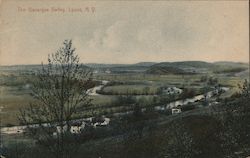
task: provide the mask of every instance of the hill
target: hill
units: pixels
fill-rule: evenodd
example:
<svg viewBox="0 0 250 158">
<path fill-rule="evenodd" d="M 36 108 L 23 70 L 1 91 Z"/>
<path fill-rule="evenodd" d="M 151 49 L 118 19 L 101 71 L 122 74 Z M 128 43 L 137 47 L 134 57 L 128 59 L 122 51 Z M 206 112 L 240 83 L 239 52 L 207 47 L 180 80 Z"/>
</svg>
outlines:
<svg viewBox="0 0 250 158">
<path fill-rule="evenodd" d="M 189 67 L 196 68 L 206 68 L 214 66 L 212 65 L 214 64 L 202 61 L 181 61 L 179 62 L 164 62 L 153 65 L 156 66 L 169 66 L 181 68 L 185 68 Z"/>
<path fill-rule="evenodd" d="M 241 75 L 244 71 L 246 73 L 249 67 L 250 66 L 246 63 L 234 62 L 224 61 L 222 62 L 216 62 L 213 64 L 217 67 L 212 71 L 215 73 L 225 73 L 233 75 L 236 75 L 240 73 Z"/>
<path fill-rule="evenodd" d="M 223 66 L 238 67 L 247 67 L 250 65 L 247 63 L 237 62 L 225 61 L 221 61 L 219 62 L 214 62 L 215 65 L 219 66 Z"/>
<path fill-rule="evenodd" d="M 218 62 L 212 63 L 201 61 L 182 61 L 178 62 L 163 62 L 152 65 L 146 72 L 152 74 L 196 74 L 213 72 L 214 73 L 227 73 L 234 74 L 245 71 L 248 69 L 248 64 L 244 63 L 234 62 Z"/>
<path fill-rule="evenodd" d="M 153 66 L 151 66 L 146 72 L 146 73 L 153 74 L 181 74 L 185 73 L 185 71 L 176 67 L 167 66 L 155 65 Z"/>
<path fill-rule="evenodd" d="M 145 67 L 154 65 L 155 64 L 157 63 L 155 62 L 140 62 L 132 65 L 137 66 L 145 66 Z"/>
<path fill-rule="evenodd" d="M 180 62 L 164 62 L 152 65 L 146 72 L 148 73 L 155 74 L 188 74 L 203 73 L 208 71 L 209 69 L 214 67 L 214 65 L 213 64 L 201 61 L 184 61 Z"/>
</svg>

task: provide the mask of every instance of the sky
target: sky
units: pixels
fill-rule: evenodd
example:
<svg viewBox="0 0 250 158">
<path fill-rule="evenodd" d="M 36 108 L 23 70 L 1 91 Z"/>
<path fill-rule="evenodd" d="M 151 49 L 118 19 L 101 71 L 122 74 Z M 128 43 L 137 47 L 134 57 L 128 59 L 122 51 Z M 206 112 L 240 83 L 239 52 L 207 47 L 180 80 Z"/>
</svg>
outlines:
<svg viewBox="0 0 250 158">
<path fill-rule="evenodd" d="M 39 64 L 42 62 L 46 63 L 48 55 L 55 52 L 61 47 L 64 39 L 72 39 L 76 52 L 80 57 L 81 63 L 134 63 L 146 61 L 159 62 L 192 60 L 190 61 L 199 60 L 211 62 L 218 61 L 226 61 L 249 62 L 249 22 L 248 1 L 157 1 L 123 1 L 119 2 L 115 1 L 71 1 L 67 0 L 63 1 L 55 0 L 51 1 L 45 0 L 0 0 L 0 14 L 1 18 L 0 31 L 0 65 Z"/>
</svg>

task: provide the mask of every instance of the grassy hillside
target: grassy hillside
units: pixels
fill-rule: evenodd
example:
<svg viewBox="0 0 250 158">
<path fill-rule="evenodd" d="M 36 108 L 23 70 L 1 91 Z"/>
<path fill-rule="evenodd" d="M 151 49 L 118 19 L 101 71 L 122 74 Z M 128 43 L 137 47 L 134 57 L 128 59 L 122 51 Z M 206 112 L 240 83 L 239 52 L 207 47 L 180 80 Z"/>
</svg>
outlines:
<svg viewBox="0 0 250 158">
<path fill-rule="evenodd" d="M 181 62 L 164 62 L 155 64 L 151 66 L 150 67 L 146 72 L 148 73 L 155 74 L 177 74 L 200 73 L 215 73 L 219 74 L 228 73 L 233 74 L 238 73 L 244 71 L 248 69 L 248 64 L 244 63 L 230 62 L 219 62 L 211 63 L 200 61 L 183 61 Z"/>
<path fill-rule="evenodd" d="M 181 62 L 164 62 L 152 65 L 146 72 L 152 74 L 190 74 L 199 73 L 203 71 L 207 71 L 207 69 L 214 67 L 214 65 L 210 63 L 199 61 L 185 61 Z"/>
<path fill-rule="evenodd" d="M 249 69 L 249 65 L 247 63 L 233 62 L 216 62 L 213 64 L 217 67 L 213 69 L 214 74 L 215 73 L 220 73 L 218 74 L 225 73 L 226 73 L 234 75 L 238 73 L 243 72 Z"/>
<path fill-rule="evenodd" d="M 160 75 L 165 74 L 184 74 L 185 72 L 185 71 L 179 68 L 170 66 L 154 65 L 150 67 L 146 72 L 146 73 L 153 74 L 162 74 Z"/>
<path fill-rule="evenodd" d="M 156 66 L 166 66 L 179 67 L 179 68 L 183 67 L 187 67 L 200 68 L 208 68 L 213 66 L 213 64 L 211 63 L 200 61 L 182 61 L 180 62 L 164 62 L 153 65 Z"/>
</svg>

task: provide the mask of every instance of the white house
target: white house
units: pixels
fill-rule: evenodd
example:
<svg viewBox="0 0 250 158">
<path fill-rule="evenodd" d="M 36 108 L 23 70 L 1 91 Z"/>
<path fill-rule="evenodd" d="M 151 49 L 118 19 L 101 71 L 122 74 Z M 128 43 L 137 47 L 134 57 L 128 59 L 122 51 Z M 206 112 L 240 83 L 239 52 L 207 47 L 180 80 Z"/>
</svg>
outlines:
<svg viewBox="0 0 250 158">
<path fill-rule="evenodd" d="M 75 125 L 76 126 L 71 126 L 70 132 L 73 134 L 77 134 L 81 133 L 81 131 L 85 128 L 86 124 L 85 122 L 81 122 L 83 123 L 79 126 Z"/>
<path fill-rule="evenodd" d="M 105 73 L 111 74 L 110 73 L 112 72 L 108 69 L 104 71 L 106 72 Z"/>
<path fill-rule="evenodd" d="M 165 89 L 163 89 L 163 93 L 170 95 L 171 94 L 181 94 L 183 90 L 176 87 L 169 87 Z"/>
<path fill-rule="evenodd" d="M 104 122 L 103 122 L 100 124 L 104 126 L 109 124 L 110 120 L 110 118 L 104 118 Z"/>
<path fill-rule="evenodd" d="M 93 73 L 96 74 L 100 72 L 98 70 L 94 70 Z"/>
<path fill-rule="evenodd" d="M 109 124 L 110 122 L 110 118 L 104 118 L 104 121 L 102 122 L 97 122 L 93 124 L 94 128 L 96 128 L 98 126 L 105 126 Z"/>
<path fill-rule="evenodd" d="M 173 114 L 177 114 L 181 113 L 181 109 L 175 108 L 173 108 L 172 111 L 172 116 Z"/>
<path fill-rule="evenodd" d="M 13 127 L 5 127 L 1 128 L 1 133 L 8 134 L 17 134 L 24 133 L 26 129 L 26 126 L 15 126 Z"/>
<path fill-rule="evenodd" d="M 71 126 L 70 132 L 73 134 L 79 134 L 81 131 L 81 127 L 79 126 Z"/>
<path fill-rule="evenodd" d="M 57 129 L 57 133 L 62 133 L 67 131 L 68 127 L 69 126 L 65 125 L 61 128 L 61 126 L 57 126 L 56 129 Z"/>
</svg>

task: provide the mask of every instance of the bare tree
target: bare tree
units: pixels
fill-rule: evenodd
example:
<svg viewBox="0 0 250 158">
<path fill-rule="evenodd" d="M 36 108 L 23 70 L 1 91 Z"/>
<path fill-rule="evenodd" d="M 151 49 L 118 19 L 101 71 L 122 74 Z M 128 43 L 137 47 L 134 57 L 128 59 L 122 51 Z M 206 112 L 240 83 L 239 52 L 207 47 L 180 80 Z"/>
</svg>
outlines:
<svg viewBox="0 0 250 158">
<path fill-rule="evenodd" d="M 91 82 L 92 75 L 91 70 L 79 63 L 79 57 L 75 52 L 75 48 L 72 48 L 72 40 L 65 40 L 62 47 L 55 53 L 48 56 L 48 65 L 42 65 L 42 70 L 38 73 L 38 78 L 34 81 L 32 91 L 33 91 L 33 95 L 38 101 L 30 104 L 28 108 L 20 110 L 20 115 L 19 119 L 21 123 L 27 125 L 27 128 L 32 137 L 36 139 L 38 143 L 47 147 L 56 158 L 67 158 L 72 157 L 72 154 L 76 152 L 79 145 L 76 136 L 70 132 L 71 125 L 75 118 L 79 118 L 83 116 L 84 112 L 84 107 L 91 105 L 91 100 L 88 96 L 87 91 Z"/>
</svg>

